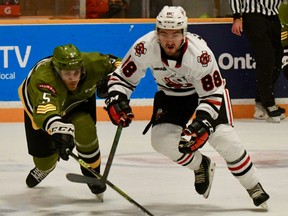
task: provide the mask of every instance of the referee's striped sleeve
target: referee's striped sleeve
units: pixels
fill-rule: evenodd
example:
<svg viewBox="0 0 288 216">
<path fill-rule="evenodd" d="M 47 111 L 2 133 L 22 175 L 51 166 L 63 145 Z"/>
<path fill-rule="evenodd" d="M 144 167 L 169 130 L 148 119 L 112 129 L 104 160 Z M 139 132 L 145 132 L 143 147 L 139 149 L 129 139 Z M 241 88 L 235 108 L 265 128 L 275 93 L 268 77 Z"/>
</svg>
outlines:
<svg viewBox="0 0 288 216">
<path fill-rule="evenodd" d="M 280 3 L 281 5 L 282 0 L 229 0 L 230 5 L 233 16 L 234 19 L 239 18 L 240 18 L 243 13 L 256 13 L 265 15 L 270 16 L 278 15 L 279 11 Z"/>
</svg>

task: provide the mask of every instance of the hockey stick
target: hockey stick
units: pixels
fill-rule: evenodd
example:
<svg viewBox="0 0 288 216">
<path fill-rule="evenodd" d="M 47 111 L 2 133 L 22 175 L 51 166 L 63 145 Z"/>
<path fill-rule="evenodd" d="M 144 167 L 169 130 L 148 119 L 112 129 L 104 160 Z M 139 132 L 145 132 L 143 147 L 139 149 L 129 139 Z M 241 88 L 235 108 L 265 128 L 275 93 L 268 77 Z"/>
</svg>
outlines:
<svg viewBox="0 0 288 216">
<path fill-rule="evenodd" d="M 128 201 L 136 206 L 149 216 L 153 216 L 153 214 L 151 213 L 145 208 L 138 203 L 124 192 L 122 190 L 112 183 L 107 179 L 106 180 L 106 184 L 109 186 L 123 197 Z M 100 179 L 103 179 L 103 176 L 92 169 L 90 165 L 85 162 L 71 151 L 72 150 L 67 149 L 67 153 L 79 163 L 80 165 L 81 166 L 89 171 L 96 177 L 101 181 L 96 181 L 102 183 L 104 182 Z M 83 177 L 85 177 L 84 175 Z"/>
<path fill-rule="evenodd" d="M 84 182 L 80 179 L 82 178 L 77 175 L 78 174 L 68 173 L 66 175 L 67 179 L 74 182 L 81 183 L 87 183 L 88 180 L 89 182 L 89 184 L 93 184 L 99 186 L 104 186 L 108 177 L 109 172 L 112 165 L 112 164 L 117 147 L 119 141 L 123 126 L 121 121 L 118 126 L 116 132 L 113 142 L 108 158 L 105 168 L 102 178 L 87 178 L 83 177 L 82 179 L 85 179 Z M 82 160 L 80 161 L 78 160 L 79 163 L 82 163 L 87 170 L 94 175 L 95 175 L 95 171 L 87 164 Z"/>
<path fill-rule="evenodd" d="M 113 161 L 117 146 L 119 142 L 119 141 L 123 126 L 122 123 L 122 121 L 121 120 L 117 128 L 115 136 L 113 142 L 108 158 L 105 169 L 103 174 L 103 178 L 102 179 L 103 183 L 105 183 L 108 177 L 109 172 L 112 165 L 112 161 Z"/>
</svg>

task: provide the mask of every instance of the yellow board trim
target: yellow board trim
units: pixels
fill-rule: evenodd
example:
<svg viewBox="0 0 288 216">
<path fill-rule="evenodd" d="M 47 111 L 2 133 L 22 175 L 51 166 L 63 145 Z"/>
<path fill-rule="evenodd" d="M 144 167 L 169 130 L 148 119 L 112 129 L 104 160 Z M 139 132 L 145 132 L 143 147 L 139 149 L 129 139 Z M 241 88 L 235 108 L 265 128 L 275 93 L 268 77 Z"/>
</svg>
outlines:
<svg viewBox="0 0 288 216">
<path fill-rule="evenodd" d="M 24 109 L 22 108 L 0 108 L 0 122 L 23 122 L 24 120 L 24 114 L 23 116 Z M 252 118 L 253 118 L 254 110 L 255 105 L 250 105 L 244 104 L 246 105 L 232 105 L 234 116 L 235 119 Z M 153 107 L 151 106 L 133 106 L 132 109 L 135 116 L 134 120 L 150 120 L 152 113 Z M 102 108 L 104 107 L 98 107 L 96 108 L 97 116 L 97 120 L 100 121 L 110 121 L 107 112 Z M 286 108 L 284 109 L 288 110 L 288 104 L 281 104 L 281 107 Z"/>
<path fill-rule="evenodd" d="M 151 23 L 155 23 L 155 19 L 153 18 L 120 18 L 98 19 L 75 19 L 68 17 L 65 20 L 65 17 L 62 17 L 62 19 L 55 19 L 52 17 L 45 17 L 47 16 L 39 17 L 41 16 L 29 17 L 21 16 L 20 18 L 14 19 L 10 19 L 0 20 L 0 24 L 9 24 L 7 25 L 14 24 L 79 24 L 96 23 L 94 24 L 101 23 Z M 190 23 L 221 23 L 225 22 L 231 23 L 233 22 L 233 18 L 189 18 L 188 21 Z"/>
</svg>

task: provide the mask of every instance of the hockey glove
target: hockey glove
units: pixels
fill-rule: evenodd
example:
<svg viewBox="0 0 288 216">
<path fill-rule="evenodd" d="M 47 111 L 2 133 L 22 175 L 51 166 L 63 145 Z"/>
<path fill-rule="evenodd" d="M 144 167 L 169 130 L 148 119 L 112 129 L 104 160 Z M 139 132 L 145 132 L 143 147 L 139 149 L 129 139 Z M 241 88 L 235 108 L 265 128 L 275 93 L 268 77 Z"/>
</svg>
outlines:
<svg viewBox="0 0 288 216">
<path fill-rule="evenodd" d="M 108 94 L 108 82 L 110 78 L 110 75 L 106 75 L 108 76 L 105 76 L 97 82 L 97 88 L 96 92 L 98 97 L 102 99 L 105 98 L 107 98 Z"/>
<path fill-rule="evenodd" d="M 184 153 L 189 154 L 199 149 L 200 148 L 202 148 L 207 141 L 209 137 L 209 130 L 205 129 L 207 128 L 202 125 L 204 124 L 202 120 L 201 123 L 196 120 L 193 120 L 193 121 L 188 127 L 183 130 L 184 135 L 188 136 L 192 136 L 191 137 L 190 141 L 183 142 L 185 141 L 181 140 L 178 147 L 180 152 Z"/>
<path fill-rule="evenodd" d="M 123 127 L 128 127 L 134 117 L 134 115 L 131 108 L 129 104 L 129 100 L 128 100 L 126 95 L 120 92 L 114 91 L 113 91 L 109 93 L 108 97 L 105 101 L 106 107 L 109 117 L 113 124 L 118 125 L 121 123 Z"/>
<path fill-rule="evenodd" d="M 75 128 L 74 130 L 74 125 L 70 123 L 65 123 L 58 121 L 54 121 L 51 125 L 48 130 L 48 132 L 52 137 L 53 147 L 52 145 L 53 150 L 57 152 L 60 158 L 67 161 L 69 159 L 69 155 L 67 154 L 66 149 L 68 149 L 72 151 L 75 146 L 74 139 L 75 135 L 74 134 Z"/>
</svg>

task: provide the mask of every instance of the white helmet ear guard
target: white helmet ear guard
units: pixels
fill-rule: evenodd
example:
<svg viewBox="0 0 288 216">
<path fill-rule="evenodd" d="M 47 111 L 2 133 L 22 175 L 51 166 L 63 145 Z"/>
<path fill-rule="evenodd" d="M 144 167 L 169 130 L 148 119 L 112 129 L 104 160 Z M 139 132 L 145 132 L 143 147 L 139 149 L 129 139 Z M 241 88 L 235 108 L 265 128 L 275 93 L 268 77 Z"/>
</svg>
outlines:
<svg viewBox="0 0 288 216">
<path fill-rule="evenodd" d="M 188 18 L 187 18 L 185 10 L 180 6 L 165 6 L 161 11 L 156 18 L 156 29 L 160 28 L 161 29 L 167 29 L 172 30 L 179 29 L 183 29 L 183 34 L 186 35 L 188 23 Z"/>
</svg>

